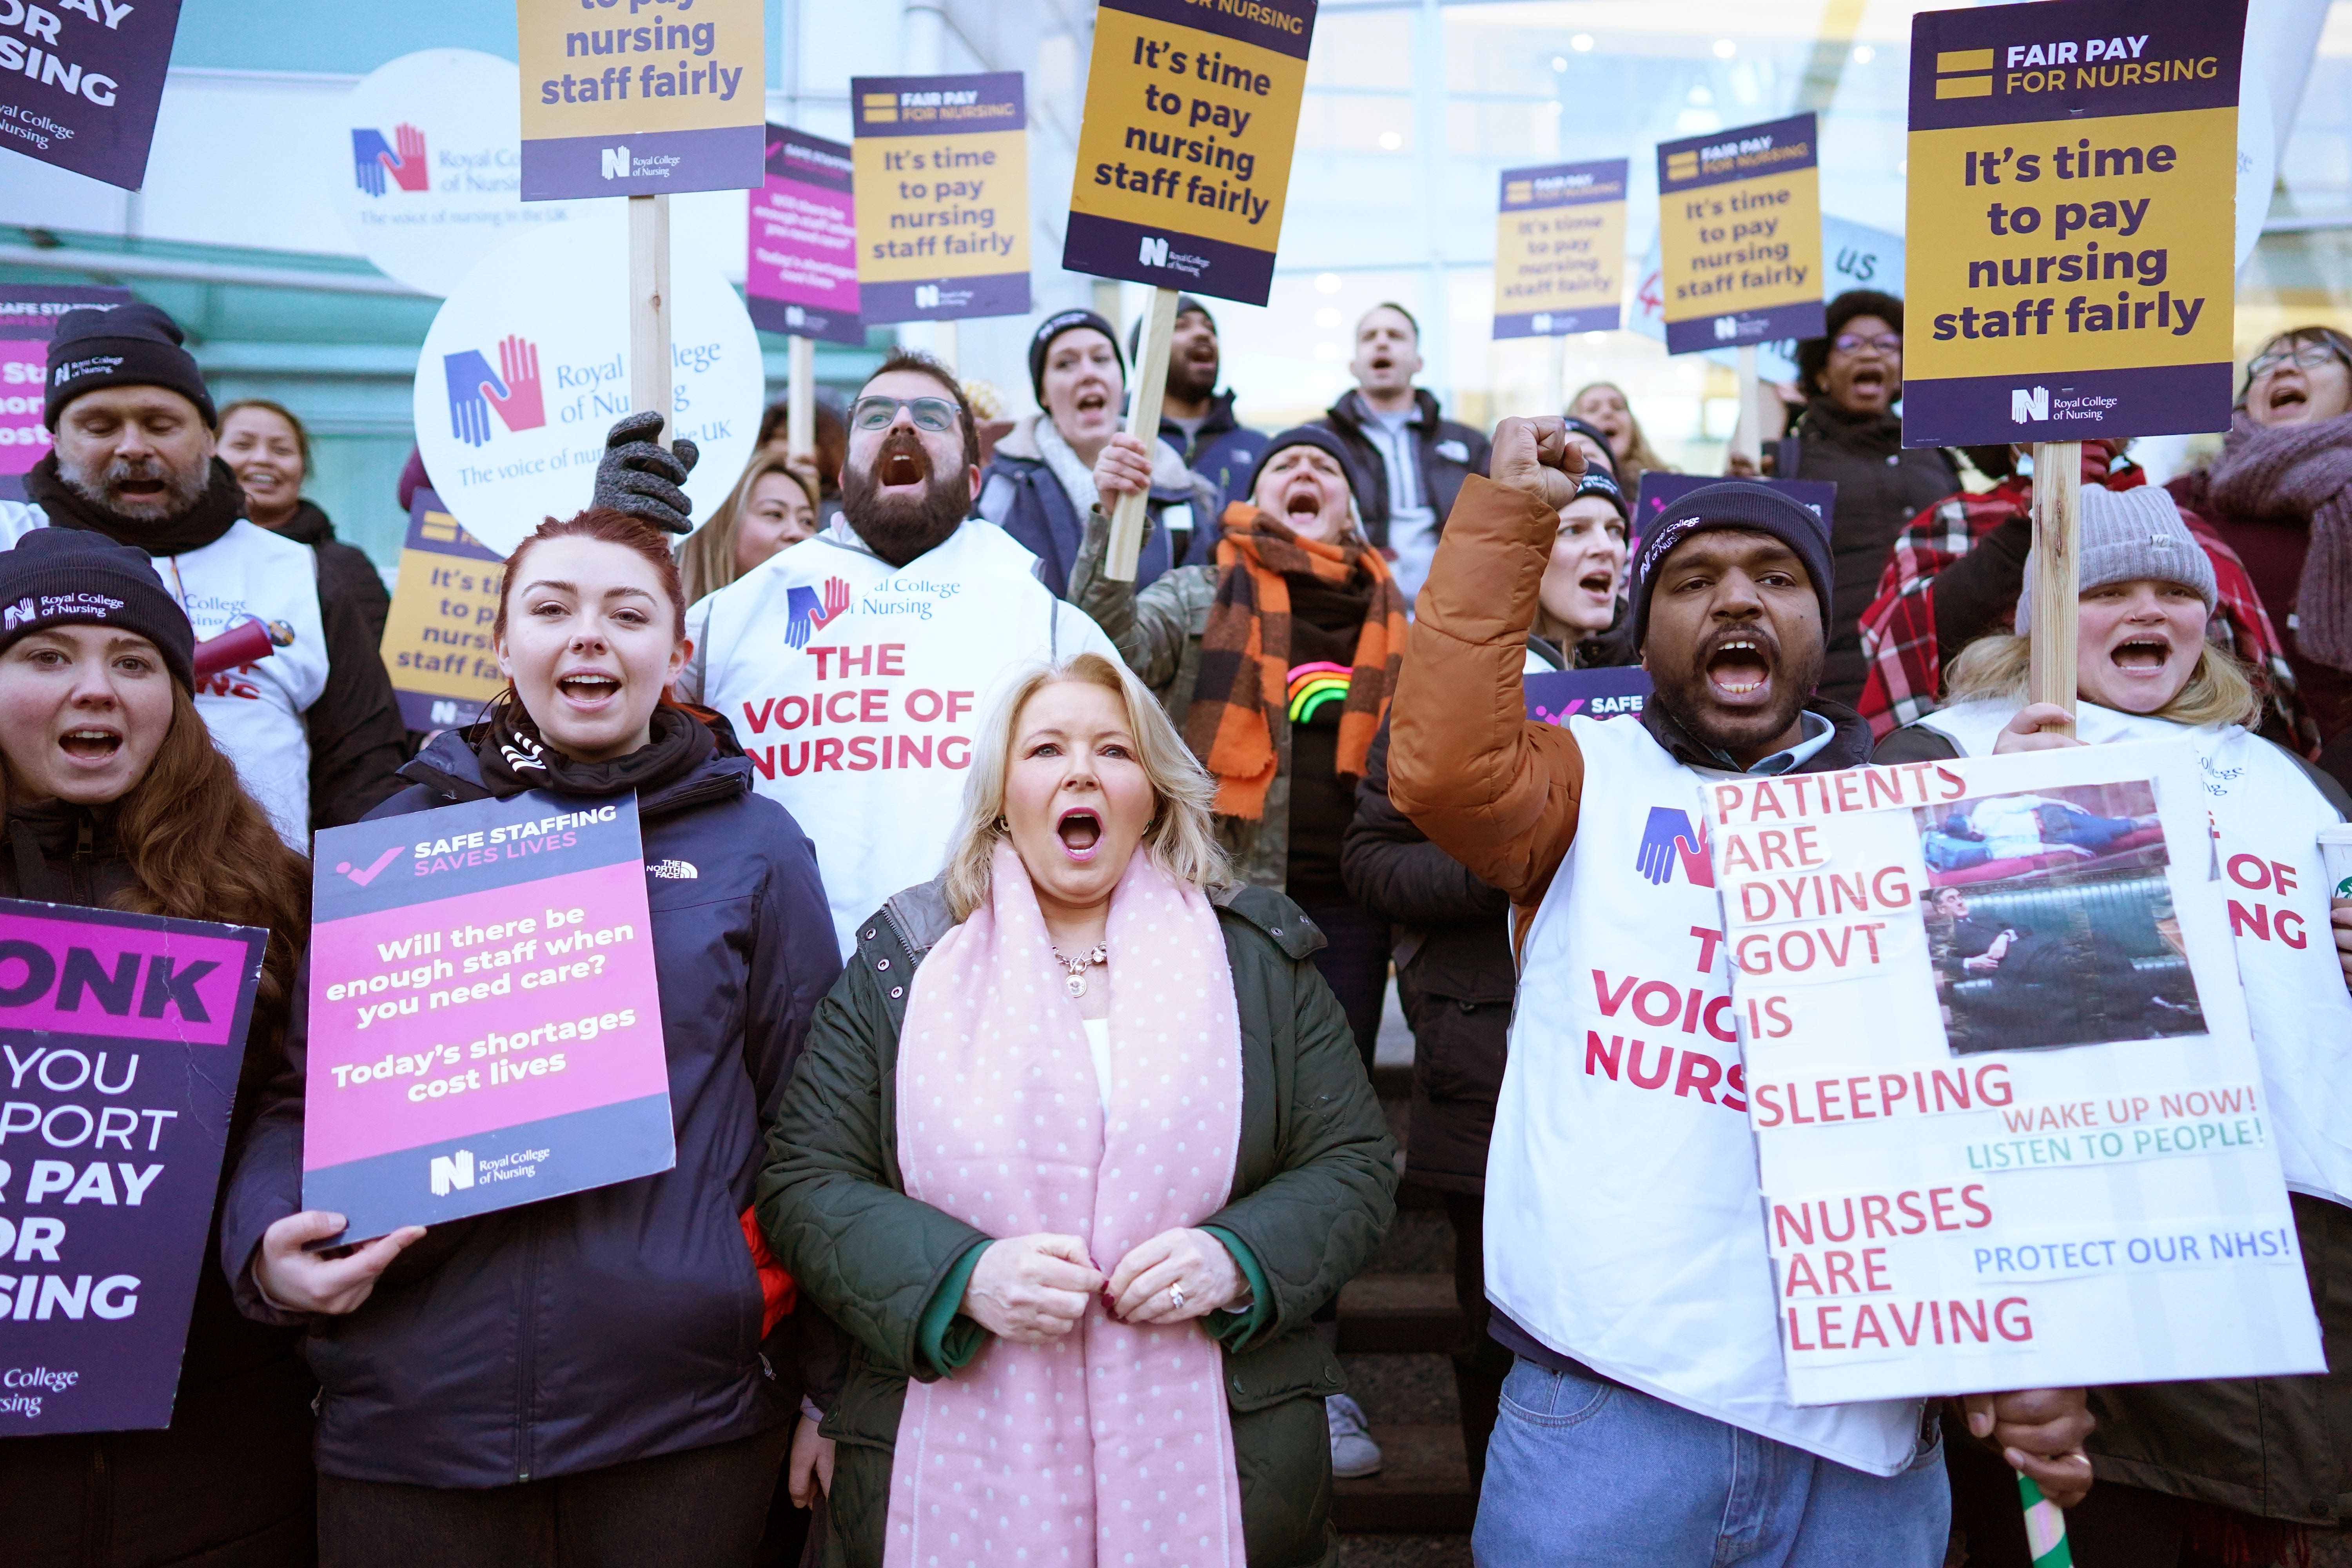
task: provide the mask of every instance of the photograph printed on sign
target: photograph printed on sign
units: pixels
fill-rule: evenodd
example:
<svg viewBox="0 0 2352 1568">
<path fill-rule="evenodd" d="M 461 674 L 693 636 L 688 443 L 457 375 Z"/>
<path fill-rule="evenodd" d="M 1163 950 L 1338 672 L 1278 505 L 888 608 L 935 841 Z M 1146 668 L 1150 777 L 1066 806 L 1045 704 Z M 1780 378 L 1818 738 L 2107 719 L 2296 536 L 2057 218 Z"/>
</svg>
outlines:
<svg viewBox="0 0 2352 1568">
<path fill-rule="evenodd" d="M 1951 1054 L 2098 1044 L 2205 1033 L 2205 1023 L 2166 874 L 2169 861 L 2151 786 L 2137 781 L 1970 797 L 1914 811 L 1930 889 L 1922 905 L 1938 1001 Z"/>
</svg>

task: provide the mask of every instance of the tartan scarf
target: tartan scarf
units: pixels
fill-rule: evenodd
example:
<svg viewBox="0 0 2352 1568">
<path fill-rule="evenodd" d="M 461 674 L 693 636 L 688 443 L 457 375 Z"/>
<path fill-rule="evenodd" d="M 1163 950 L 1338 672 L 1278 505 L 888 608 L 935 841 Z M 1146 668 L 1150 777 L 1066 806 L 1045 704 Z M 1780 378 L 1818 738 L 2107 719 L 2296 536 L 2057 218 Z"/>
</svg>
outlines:
<svg viewBox="0 0 2352 1568">
<path fill-rule="evenodd" d="M 1291 642 L 1291 578 L 1316 580 L 1339 587 L 1369 584 L 1373 591 L 1356 647 L 1339 727 L 1337 766 L 1341 774 L 1359 777 L 1395 685 L 1405 644 L 1406 605 L 1379 552 L 1357 537 L 1342 544 L 1303 540 L 1275 516 L 1237 501 L 1223 515 L 1216 553 L 1217 586 L 1202 644 L 1195 689 L 1184 726 L 1187 743 L 1219 782 L 1213 809 L 1222 815 L 1258 820 L 1277 770 L 1276 737 L 1286 721 Z"/>
</svg>

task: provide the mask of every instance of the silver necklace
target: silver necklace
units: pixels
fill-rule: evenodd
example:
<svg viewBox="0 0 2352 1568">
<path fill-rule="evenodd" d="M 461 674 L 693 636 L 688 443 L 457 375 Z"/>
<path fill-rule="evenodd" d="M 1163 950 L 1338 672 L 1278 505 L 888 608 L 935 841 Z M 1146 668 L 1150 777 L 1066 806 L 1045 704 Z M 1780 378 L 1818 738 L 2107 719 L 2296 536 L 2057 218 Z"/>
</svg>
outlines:
<svg viewBox="0 0 2352 1568">
<path fill-rule="evenodd" d="M 1065 983 L 1067 993 L 1074 1000 L 1087 994 L 1087 985 L 1085 971 L 1091 966 L 1108 966 L 1108 950 L 1106 942 L 1098 942 L 1090 950 L 1076 958 L 1066 956 L 1057 948 L 1048 948 L 1055 961 L 1066 968 L 1067 973 Z"/>
</svg>

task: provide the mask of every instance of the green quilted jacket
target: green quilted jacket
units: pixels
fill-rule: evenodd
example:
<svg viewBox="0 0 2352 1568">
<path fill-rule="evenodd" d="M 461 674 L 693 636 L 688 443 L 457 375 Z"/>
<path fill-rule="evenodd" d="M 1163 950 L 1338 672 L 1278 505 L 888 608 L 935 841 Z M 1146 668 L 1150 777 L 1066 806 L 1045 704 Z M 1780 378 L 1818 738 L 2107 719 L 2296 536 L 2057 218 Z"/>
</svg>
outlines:
<svg viewBox="0 0 2352 1568">
<path fill-rule="evenodd" d="M 1338 1001 L 1308 960 L 1324 938 L 1296 905 L 1270 889 L 1244 885 L 1217 898 L 1243 1035 L 1244 1126 L 1230 1203 L 1202 1224 L 1239 1240 L 1265 1286 L 1251 1311 L 1203 1320 L 1223 1347 L 1248 1561 L 1255 1568 L 1317 1568 L 1337 1563 L 1328 1443 L 1321 1399 L 1344 1388 L 1338 1363 L 1308 1319 L 1368 1262 L 1394 1215 L 1395 1149 Z M 895 1151 L 895 1059 L 913 973 L 952 922 L 939 883 L 904 890 L 861 928 L 856 954 L 819 1008 L 772 1131 L 757 1195 L 757 1217 L 779 1261 L 851 1342 L 847 1369 L 821 1430 L 839 1444 L 829 1509 L 828 1568 L 877 1568 L 882 1559 L 891 1461 L 908 1379 L 950 1375 L 984 1344 L 986 1331 L 960 1315 L 940 1333 L 945 1300 L 959 1300 L 978 1250 L 993 1238 L 905 1193 Z"/>
</svg>

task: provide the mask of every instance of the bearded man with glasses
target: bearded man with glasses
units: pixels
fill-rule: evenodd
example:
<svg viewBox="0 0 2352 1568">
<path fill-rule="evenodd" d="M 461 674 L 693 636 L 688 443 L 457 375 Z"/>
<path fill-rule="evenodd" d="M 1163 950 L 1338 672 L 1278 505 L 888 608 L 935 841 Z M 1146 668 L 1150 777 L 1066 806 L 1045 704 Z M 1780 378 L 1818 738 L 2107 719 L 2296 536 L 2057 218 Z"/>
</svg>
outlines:
<svg viewBox="0 0 2352 1568">
<path fill-rule="evenodd" d="M 822 531 L 688 607 L 686 633 L 693 645 L 676 695 L 724 715 L 749 758 L 753 786 L 809 825 L 845 961 L 888 897 L 940 873 L 982 720 L 997 690 L 1032 665 L 1090 650 L 1116 661 L 1117 652 L 1096 624 L 1038 581 L 1036 556 L 972 511 L 981 473 L 975 418 L 951 371 L 929 356 L 898 351 L 886 360 L 850 406 L 840 515 Z M 682 533 L 688 526 L 683 466 L 646 443 L 641 449 L 608 451 L 598 493 L 628 491 L 626 505 Z"/>
</svg>

